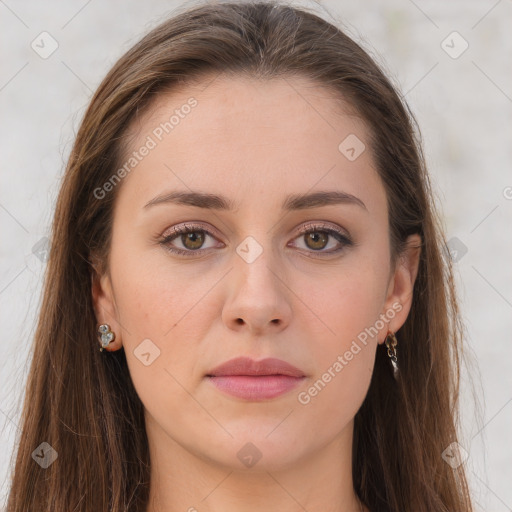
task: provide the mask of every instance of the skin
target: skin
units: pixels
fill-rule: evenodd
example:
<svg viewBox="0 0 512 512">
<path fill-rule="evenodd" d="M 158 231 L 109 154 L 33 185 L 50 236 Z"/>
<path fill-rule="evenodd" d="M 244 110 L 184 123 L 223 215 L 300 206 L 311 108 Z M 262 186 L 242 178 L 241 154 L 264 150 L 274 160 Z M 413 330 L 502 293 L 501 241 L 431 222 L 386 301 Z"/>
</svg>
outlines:
<svg viewBox="0 0 512 512">
<path fill-rule="evenodd" d="M 135 388 L 144 405 L 152 468 L 149 512 L 203 511 L 208 512 L 244 512 L 266 510 L 324 512 L 361 510 L 351 479 L 353 419 L 368 392 L 377 345 L 384 342 L 388 330 L 395 332 L 404 324 L 410 309 L 419 256 L 418 235 L 409 237 L 410 246 L 395 266 L 391 266 L 385 189 L 376 171 L 365 125 L 318 85 L 299 78 L 265 81 L 220 76 L 215 79 L 160 95 L 151 109 L 130 127 L 129 153 L 140 147 L 156 127 L 193 96 L 199 104 L 123 179 L 115 207 L 109 272 L 94 278 L 93 297 L 98 322 L 110 324 L 117 337 L 107 350 L 124 349 Z M 204 376 L 218 364 L 241 355 L 257 358 L 278 357 L 303 370 L 307 377 L 297 389 L 260 403 L 228 396 L 211 385 Z M 365 329 L 370 327 L 397 303 L 402 308 L 380 329 L 324 388 L 306 404 L 299 403 L 298 394 L 310 388 Z M 222 194 L 238 206 L 234 212 L 165 203 L 143 208 L 155 196 L 176 190 Z M 286 195 L 319 191 L 343 191 L 358 197 L 366 207 L 345 203 L 283 213 L 280 206 Z M 191 251 L 189 256 L 173 255 L 160 243 L 169 227 L 194 222 L 213 234 L 186 246 L 179 235 L 168 245 Z M 341 228 L 355 244 L 345 247 L 330 234 L 323 244 L 297 231 L 298 226 L 310 226 L 318 221 Z M 337 148 L 349 134 L 355 134 L 367 147 L 358 158 L 351 162 Z M 235 251 L 248 235 L 262 247 L 262 254 L 250 264 Z M 146 367 L 133 352 L 147 338 L 161 351 L 159 357 Z M 250 441 L 262 456 L 253 467 L 246 467 L 236 455 Z M 193 248 L 206 248 L 202 255 L 193 254 Z M 341 253 L 321 254 L 341 247 Z"/>
</svg>

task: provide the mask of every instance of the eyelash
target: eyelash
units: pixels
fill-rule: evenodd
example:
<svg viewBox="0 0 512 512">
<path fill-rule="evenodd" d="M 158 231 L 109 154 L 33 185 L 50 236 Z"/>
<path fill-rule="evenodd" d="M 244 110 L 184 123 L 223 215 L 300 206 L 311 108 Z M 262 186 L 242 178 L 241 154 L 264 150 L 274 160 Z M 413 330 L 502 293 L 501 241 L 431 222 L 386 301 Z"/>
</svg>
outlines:
<svg viewBox="0 0 512 512">
<path fill-rule="evenodd" d="M 191 254 L 201 254 L 210 249 L 185 250 L 170 246 L 169 243 L 181 235 L 198 232 L 204 233 L 214 238 L 213 234 L 199 225 L 189 224 L 184 225 L 172 228 L 172 234 L 165 237 L 159 242 L 165 249 L 174 254 L 188 256 Z M 317 254 L 326 254 L 330 255 L 339 253 L 347 247 L 354 246 L 353 241 L 340 231 L 322 224 L 313 224 L 315 225 L 301 226 L 299 230 L 300 235 L 304 235 L 319 232 L 324 232 L 336 239 L 336 240 L 344 246 L 335 250 L 325 251 L 321 250 L 317 251 L 311 250 L 307 251 Z"/>
</svg>

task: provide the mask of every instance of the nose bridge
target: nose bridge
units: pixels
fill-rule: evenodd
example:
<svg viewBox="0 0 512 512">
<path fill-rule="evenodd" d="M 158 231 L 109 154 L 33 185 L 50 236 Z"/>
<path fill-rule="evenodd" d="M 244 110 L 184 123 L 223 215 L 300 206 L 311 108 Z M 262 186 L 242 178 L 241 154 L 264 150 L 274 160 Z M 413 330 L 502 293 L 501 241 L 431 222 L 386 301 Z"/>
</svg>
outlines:
<svg viewBox="0 0 512 512">
<path fill-rule="evenodd" d="M 271 236 L 261 231 L 257 234 L 247 236 L 236 248 L 236 252 L 233 271 L 231 275 L 232 282 L 230 287 L 231 292 L 224 309 L 225 320 L 230 327 L 246 324 L 249 329 L 255 331 L 264 329 L 268 326 L 278 324 L 282 326 L 288 323 L 291 310 L 286 292 L 286 288 L 281 281 L 283 277 L 279 260 L 278 251 L 273 251 Z"/>
<path fill-rule="evenodd" d="M 236 248 L 237 257 L 235 266 L 238 277 L 244 287 L 250 287 L 253 291 L 260 290 L 269 293 L 275 293 L 277 274 L 276 268 L 280 265 L 276 256 L 276 251 L 273 249 L 271 236 L 267 233 L 261 232 L 255 235 L 248 235 Z"/>
</svg>

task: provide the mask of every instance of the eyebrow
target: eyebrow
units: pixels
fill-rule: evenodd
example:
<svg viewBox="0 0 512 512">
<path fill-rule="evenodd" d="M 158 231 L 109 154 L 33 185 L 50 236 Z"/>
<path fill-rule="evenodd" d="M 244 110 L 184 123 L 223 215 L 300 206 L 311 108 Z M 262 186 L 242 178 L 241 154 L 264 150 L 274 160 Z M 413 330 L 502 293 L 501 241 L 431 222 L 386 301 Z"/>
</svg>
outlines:
<svg viewBox="0 0 512 512">
<path fill-rule="evenodd" d="M 190 192 L 174 191 L 157 196 L 150 201 L 143 207 L 146 208 L 160 204 L 174 204 L 187 205 L 207 209 L 231 211 L 237 210 L 237 205 L 229 199 L 221 195 L 197 192 Z M 357 205 L 367 210 L 366 206 L 362 200 L 351 194 L 339 191 L 320 191 L 308 194 L 292 194 L 286 197 L 282 205 L 284 211 L 302 210 L 332 205 L 343 204 L 350 204 Z"/>
</svg>

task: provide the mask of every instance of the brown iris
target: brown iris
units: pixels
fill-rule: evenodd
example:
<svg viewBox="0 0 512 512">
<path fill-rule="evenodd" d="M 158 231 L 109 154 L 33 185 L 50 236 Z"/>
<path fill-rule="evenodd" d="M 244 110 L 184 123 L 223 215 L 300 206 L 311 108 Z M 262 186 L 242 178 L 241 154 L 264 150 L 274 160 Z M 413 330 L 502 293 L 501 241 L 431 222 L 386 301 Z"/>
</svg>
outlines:
<svg viewBox="0 0 512 512">
<path fill-rule="evenodd" d="M 328 238 L 328 234 L 324 232 L 318 231 L 313 232 L 305 234 L 306 244 L 312 249 L 322 249 L 326 246 Z M 312 246 L 307 242 L 311 240 L 312 242 Z"/>
<path fill-rule="evenodd" d="M 191 250 L 198 249 L 203 245 L 205 233 L 200 231 L 196 231 L 188 233 L 181 235 L 181 239 L 184 246 Z"/>
</svg>

